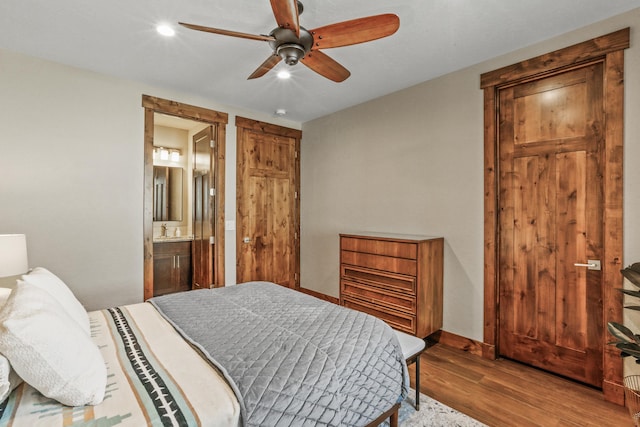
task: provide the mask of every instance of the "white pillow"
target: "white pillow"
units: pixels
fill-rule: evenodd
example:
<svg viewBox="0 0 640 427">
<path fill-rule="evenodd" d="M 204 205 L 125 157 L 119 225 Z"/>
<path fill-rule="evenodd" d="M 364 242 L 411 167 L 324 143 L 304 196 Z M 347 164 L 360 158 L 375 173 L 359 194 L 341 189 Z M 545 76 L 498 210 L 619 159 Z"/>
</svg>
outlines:
<svg viewBox="0 0 640 427">
<path fill-rule="evenodd" d="M 45 396 L 70 406 L 94 405 L 100 403 L 104 398 L 107 376 L 105 364 L 97 346 L 73 319 L 65 313 L 65 309 L 47 292 L 37 287 L 19 283 L 4 307 L 0 308 L 0 351 L 9 361 L 14 369 L 22 378 Z"/>
<path fill-rule="evenodd" d="M 13 289 L 0 287 L 0 307 L 2 307 L 6 302 L 12 291 L 12 290 Z"/>
<path fill-rule="evenodd" d="M 64 309 L 82 328 L 88 334 L 90 334 L 90 325 L 88 315 L 81 303 L 77 300 L 71 291 L 63 281 L 46 269 L 41 267 L 37 267 L 27 274 L 22 276 L 22 280 L 27 283 L 38 287 L 50 293 L 60 304 Z"/>
<path fill-rule="evenodd" d="M 22 383 L 23 381 L 12 368 L 7 358 L 0 354 L 0 403 L 2 403 L 16 387 Z"/>
</svg>

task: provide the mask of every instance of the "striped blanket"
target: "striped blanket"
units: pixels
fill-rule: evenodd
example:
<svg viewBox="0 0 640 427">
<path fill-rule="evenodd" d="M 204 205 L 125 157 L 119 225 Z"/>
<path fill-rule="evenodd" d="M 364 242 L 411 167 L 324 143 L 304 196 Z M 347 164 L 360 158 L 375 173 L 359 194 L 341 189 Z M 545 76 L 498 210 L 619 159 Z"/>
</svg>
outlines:
<svg viewBox="0 0 640 427">
<path fill-rule="evenodd" d="M 233 392 L 220 374 L 173 329 L 150 304 L 142 303 L 89 313 L 92 337 L 100 349 L 108 369 L 108 380 L 104 402 L 97 406 L 67 407 L 53 400 L 46 398 L 26 383 L 19 386 L 0 407 L 0 426 L 24 427 L 45 426 L 98 426 L 102 427 L 119 426 L 239 426 L 240 408 Z"/>
</svg>

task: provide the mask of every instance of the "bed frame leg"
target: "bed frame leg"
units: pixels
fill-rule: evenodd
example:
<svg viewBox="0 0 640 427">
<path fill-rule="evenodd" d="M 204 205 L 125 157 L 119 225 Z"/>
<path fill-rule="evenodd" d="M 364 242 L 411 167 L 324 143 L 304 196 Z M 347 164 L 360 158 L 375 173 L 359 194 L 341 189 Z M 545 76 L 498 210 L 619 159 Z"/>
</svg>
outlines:
<svg viewBox="0 0 640 427">
<path fill-rule="evenodd" d="M 399 411 L 401 404 L 400 402 L 396 402 L 391 408 L 386 411 L 373 421 L 366 425 L 366 427 L 377 427 L 388 419 L 389 421 L 390 427 L 398 427 L 399 415 Z"/>
<path fill-rule="evenodd" d="M 415 381 L 416 385 L 416 392 L 415 403 L 416 411 L 420 411 L 420 352 L 416 357 L 416 377 Z"/>
<path fill-rule="evenodd" d="M 390 427 L 398 427 L 398 421 L 399 411 L 397 410 L 393 412 L 390 417 Z"/>
</svg>

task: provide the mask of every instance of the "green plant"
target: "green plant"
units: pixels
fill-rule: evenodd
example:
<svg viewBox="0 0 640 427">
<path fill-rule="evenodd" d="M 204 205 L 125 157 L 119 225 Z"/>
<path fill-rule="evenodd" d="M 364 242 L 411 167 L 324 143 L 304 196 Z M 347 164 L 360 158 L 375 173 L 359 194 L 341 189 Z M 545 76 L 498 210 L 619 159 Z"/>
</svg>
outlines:
<svg viewBox="0 0 640 427">
<path fill-rule="evenodd" d="M 609 322 L 607 327 L 611 335 L 615 337 L 616 341 L 608 343 L 614 345 L 621 351 L 621 357 L 626 357 L 630 356 L 636 359 L 636 363 L 640 365 L 640 335 L 634 333 L 627 327 L 619 323 L 613 322 Z M 637 288 L 640 289 L 640 262 L 633 264 L 625 269 L 621 270 L 622 275 Z M 640 298 L 640 290 L 619 289 L 623 293 L 633 297 Z M 624 307 L 631 310 L 640 311 L 640 305 L 632 305 Z"/>
</svg>

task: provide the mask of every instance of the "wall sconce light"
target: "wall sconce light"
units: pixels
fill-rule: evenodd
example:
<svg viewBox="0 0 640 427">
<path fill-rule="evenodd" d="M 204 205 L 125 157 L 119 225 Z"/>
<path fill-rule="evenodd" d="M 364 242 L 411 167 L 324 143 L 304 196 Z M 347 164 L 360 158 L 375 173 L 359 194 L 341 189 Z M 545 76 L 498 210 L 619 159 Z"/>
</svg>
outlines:
<svg viewBox="0 0 640 427">
<path fill-rule="evenodd" d="M 161 160 L 166 161 L 179 162 L 181 154 L 180 150 L 176 149 L 170 149 L 162 147 L 155 147 L 153 151 L 153 159 L 155 160 L 159 158 Z"/>
</svg>

